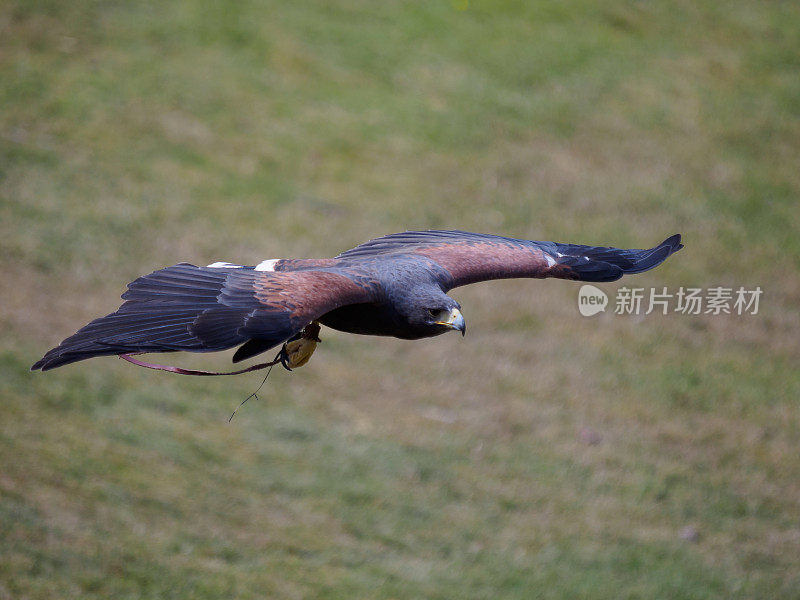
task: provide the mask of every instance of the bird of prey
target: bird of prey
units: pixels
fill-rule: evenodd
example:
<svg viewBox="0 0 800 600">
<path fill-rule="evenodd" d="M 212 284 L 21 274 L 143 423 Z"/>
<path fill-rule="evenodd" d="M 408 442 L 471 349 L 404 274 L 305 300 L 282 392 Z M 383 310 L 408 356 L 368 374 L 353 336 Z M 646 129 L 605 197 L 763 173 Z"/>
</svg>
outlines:
<svg viewBox="0 0 800 600">
<path fill-rule="evenodd" d="M 466 332 L 460 304 L 446 293 L 453 288 L 485 280 L 509 278 L 556 278 L 593 282 L 607 282 L 652 269 L 683 247 L 677 234 L 651 249 L 624 249 L 533 241 L 459 231 L 408 231 L 374 239 L 329 259 L 270 259 L 252 267 L 220 262 L 203 267 L 183 263 L 161 269 L 129 283 L 119 310 L 89 323 L 43 356 L 31 369 L 47 370 L 96 356 L 152 352 L 213 352 L 240 346 L 232 358 L 236 363 L 284 343 L 291 353 L 290 366 L 304 364 L 313 349 L 319 324 L 348 333 L 387 336 L 411 340 L 435 336 L 453 330 Z"/>
</svg>

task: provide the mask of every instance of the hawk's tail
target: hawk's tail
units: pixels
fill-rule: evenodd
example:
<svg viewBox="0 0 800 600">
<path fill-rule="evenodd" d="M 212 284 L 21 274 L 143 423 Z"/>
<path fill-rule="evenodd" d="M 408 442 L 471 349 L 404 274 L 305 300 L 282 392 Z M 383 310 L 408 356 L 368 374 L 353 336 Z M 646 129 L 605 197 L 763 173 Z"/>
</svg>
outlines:
<svg viewBox="0 0 800 600">
<path fill-rule="evenodd" d="M 557 264 L 567 269 L 575 280 L 598 282 L 614 281 L 626 274 L 640 273 L 656 267 L 672 254 L 683 248 L 680 234 L 675 234 L 653 248 L 647 249 L 622 249 L 610 247 L 597 247 L 555 243 L 555 256 Z"/>
</svg>

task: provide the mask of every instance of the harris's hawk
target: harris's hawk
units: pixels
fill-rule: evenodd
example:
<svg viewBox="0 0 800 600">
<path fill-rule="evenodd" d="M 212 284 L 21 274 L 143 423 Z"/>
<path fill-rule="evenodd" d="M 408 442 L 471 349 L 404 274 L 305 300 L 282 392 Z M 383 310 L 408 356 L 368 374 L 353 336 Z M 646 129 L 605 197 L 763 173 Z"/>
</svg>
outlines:
<svg viewBox="0 0 800 600">
<path fill-rule="evenodd" d="M 677 234 L 651 249 L 622 249 L 524 240 L 459 231 L 408 231 L 374 239 L 329 259 L 271 259 L 253 267 L 218 262 L 203 268 L 184 263 L 159 270 L 132 281 L 121 298 L 126 301 L 114 312 L 91 322 L 44 355 L 31 369 L 47 370 L 96 356 L 149 352 L 213 352 L 240 346 L 233 358 L 235 363 L 298 337 L 303 330 L 318 323 L 344 332 L 412 339 L 432 337 L 450 330 L 466 331 L 459 303 L 446 294 L 450 289 L 479 281 L 508 278 L 557 278 L 593 282 L 606 282 L 651 269 L 683 247 Z"/>
</svg>

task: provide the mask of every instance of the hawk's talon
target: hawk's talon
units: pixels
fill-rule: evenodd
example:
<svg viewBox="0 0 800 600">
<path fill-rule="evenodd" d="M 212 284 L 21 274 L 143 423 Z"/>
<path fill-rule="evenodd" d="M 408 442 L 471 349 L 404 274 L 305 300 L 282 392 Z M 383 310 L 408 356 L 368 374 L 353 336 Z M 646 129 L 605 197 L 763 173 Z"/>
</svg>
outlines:
<svg viewBox="0 0 800 600">
<path fill-rule="evenodd" d="M 286 342 L 281 349 L 280 356 L 282 366 L 289 371 L 306 364 L 310 359 L 320 340 L 318 336 L 320 329 L 320 324 L 313 322 L 304 328 L 302 332 Z"/>
</svg>

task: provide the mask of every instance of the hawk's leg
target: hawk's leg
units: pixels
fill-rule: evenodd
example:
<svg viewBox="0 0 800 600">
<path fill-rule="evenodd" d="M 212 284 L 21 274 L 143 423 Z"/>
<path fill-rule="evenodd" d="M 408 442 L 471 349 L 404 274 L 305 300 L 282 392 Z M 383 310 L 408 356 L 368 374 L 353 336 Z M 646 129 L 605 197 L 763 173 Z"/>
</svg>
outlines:
<svg viewBox="0 0 800 600">
<path fill-rule="evenodd" d="M 293 337 L 283 345 L 280 355 L 281 364 L 288 370 L 305 365 L 310 359 L 317 346 L 321 341 L 318 336 L 320 331 L 320 326 L 318 322 L 314 321 L 305 327 L 301 333 Z"/>
</svg>

